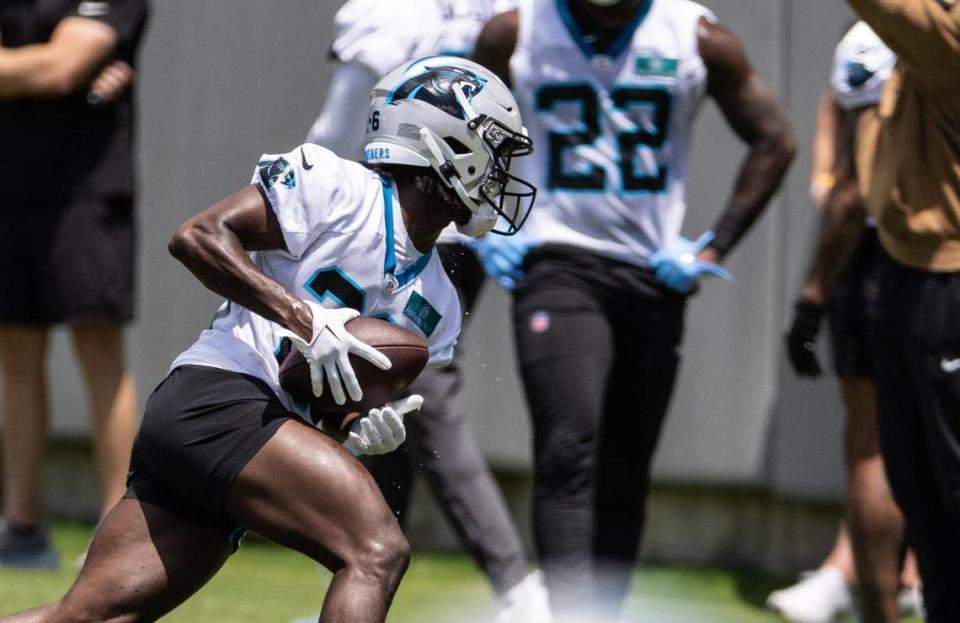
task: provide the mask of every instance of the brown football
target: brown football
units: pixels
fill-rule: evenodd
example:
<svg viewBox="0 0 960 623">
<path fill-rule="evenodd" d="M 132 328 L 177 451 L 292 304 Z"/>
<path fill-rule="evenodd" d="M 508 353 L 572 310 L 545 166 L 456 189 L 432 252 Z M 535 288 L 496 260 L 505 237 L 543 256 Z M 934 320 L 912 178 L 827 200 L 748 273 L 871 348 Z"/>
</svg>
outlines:
<svg viewBox="0 0 960 623">
<path fill-rule="evenodd" d="M 392 366 L 389 370 L 382 370 L 357 355 L 350 355 L 350 360 L 363 392 L 362 401 L 353 401 L 348 395 L 345 405 L 336 405 L 325 377 L 323 394 L 319 398 L 313 395 L 308 364 L 300 352 L 292 348 L 283 360 L 279 370 L 280 386 L 299 403 L 309 405 L 313 413 L 346 415 L 355 412 L 363 413 L 398 398 L 420 374 L 428 360 L 428 351 L 426 343 L 421 337 L 405 329 L 384 320 L 361 317 L 346 323 L 345 327 L 354 337 L 375 348 L 390 359 Z"/>
</svg>

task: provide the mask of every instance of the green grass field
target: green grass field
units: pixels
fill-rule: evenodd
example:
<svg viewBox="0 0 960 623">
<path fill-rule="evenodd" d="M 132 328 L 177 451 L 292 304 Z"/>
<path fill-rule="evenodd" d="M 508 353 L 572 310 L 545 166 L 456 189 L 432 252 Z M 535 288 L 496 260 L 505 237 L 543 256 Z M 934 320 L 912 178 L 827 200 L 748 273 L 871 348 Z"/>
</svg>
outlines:
<svg viewBox="0 0 960 623">
<path fill-rule="evenodd" d="M 164 621 L 186 623 L 283 623 L 318 610 L 328 576 L 319 574 L 315 564 L 295 553 L 256 541 L 248 541 L 207 586 Z M 652 623 L 772 623 L 779 620 L 763 610 L 762 603 L 769 591 L 782 586 L 783 582 L 752 574 L 678 568 L 643 568 L 635 574 L 625 620 Z M 461 556 L 417 553 L 401 586 L 389 619 L 393 623 L 469 623 L 487 621 L 495 605 L 484 579 L 468 559 Z M 22 610 L 59 597 L 69 586 L 76 571 L 68 564 L 58 573 L 13 571 L 0 568 L 0 615 Z M 54 542 L 64 561 L 74 561 L 83 552 L 90 535 L 90 527 L 59 523 L 54 531 Z"/>
</svg>

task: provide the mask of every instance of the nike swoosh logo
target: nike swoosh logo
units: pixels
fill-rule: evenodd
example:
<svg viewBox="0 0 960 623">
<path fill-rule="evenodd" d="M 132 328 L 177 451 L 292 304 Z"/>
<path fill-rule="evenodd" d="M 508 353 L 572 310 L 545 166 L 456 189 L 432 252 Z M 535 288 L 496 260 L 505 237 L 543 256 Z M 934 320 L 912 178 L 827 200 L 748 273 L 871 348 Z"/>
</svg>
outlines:
<svg viewBox="0 0 960 623">
<path fill-rule="evenodd" d="M 956 359 L 949 360 L 942 358 L 940 364 L 942 370 L 948 373 L 952 373 L 960 371 L 960 358 Z"/>
<path fill-rule="evenodd" d="M 301 148 L 302 165 L 303 169 L 308 170 L 312 169 L 314 165 L 308 164 L 303 148 Z"/>
</svg>

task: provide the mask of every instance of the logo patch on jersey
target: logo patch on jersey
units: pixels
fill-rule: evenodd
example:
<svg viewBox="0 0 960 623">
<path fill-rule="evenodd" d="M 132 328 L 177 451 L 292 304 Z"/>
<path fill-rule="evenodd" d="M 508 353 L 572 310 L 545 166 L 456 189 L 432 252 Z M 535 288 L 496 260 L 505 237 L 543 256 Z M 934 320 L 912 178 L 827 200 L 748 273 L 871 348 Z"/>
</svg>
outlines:
<svg viewBox="0 0 960 623">
<path fill-rule="evenodd" d="M 442 316 L 432 305 L 417 292 L 413 292 L 410 297 L 403 311 L 403 315 L 410 319 L 414 324 L 422 330 L 426 337 L 430 337 L 435 330 Z"/>
<path fill-rule="evenodd" d="M 667 77 L 676 77 L 678 72 L 679 60 L 675 58 L 666 58 L 658 56 L 639 56 L 635 62 L 634 73 L 638 75 L 647 75 Z"/>
<path fill-rule="evenodd" d="M 296 184 L 295 173 L 289 162 L 285 158 L 281 157 L 273 161 L 265 160 L 258 162 L 258 169 L 261 180 L 265 188 L 269 189 L 278 184 L 282 185 L 289 189 L 295 188 Z"/>
<path fill-rule="evenodd" d="M 441 66 L 439 67 L 425 67 L 423 73 L 409 78 L 396 87 L 385 100 L 388 105 L 403 99 L 424 101 L 459 119 L 465 119 L 465 115 L 452 87 L 456 84 L 460 84 L 468 101 L 483 89 L 486 82 L 484 78 L 464 68 L 453 66 Z"/>
</svg>

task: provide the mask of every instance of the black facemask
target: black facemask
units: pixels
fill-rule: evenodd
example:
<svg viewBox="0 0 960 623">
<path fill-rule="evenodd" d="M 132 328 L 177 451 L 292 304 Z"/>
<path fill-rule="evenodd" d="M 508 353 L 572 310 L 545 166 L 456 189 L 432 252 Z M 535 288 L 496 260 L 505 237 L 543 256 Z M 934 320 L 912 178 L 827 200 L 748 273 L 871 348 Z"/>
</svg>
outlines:
<svg viewBox="0 0 960 623">
<path fill-rule="evenodd" d="M 473 129 L 481 129 L 482 137 L 492 155 L 492 164 L 489 173 L 481 183 L 479 193 L 483 200 L 495 210 L 506 227 L 502 229 L 499 225 L 490 232 L 502 235 L 512 235 L 518 232 L 526 220 L 534 204 L 537 190 L 532 184 L 509 173 L 513 157 L 529 156 L 533 151 L 533 145 L 528 136 L 515 132 L 497 120 L 482 115 L 470 122 Z"/>
</svg>

